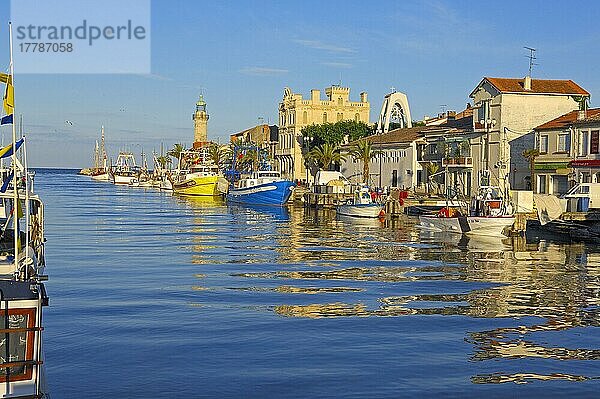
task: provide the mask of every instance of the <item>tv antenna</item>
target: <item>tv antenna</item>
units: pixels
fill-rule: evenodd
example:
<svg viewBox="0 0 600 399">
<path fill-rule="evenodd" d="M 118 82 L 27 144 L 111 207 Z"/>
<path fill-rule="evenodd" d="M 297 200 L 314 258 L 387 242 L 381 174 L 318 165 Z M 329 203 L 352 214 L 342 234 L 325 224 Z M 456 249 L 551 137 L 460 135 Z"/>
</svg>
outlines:
<svg viewBox="0 0 600 399">
<path fill-rule="evenodd" d="M 530 54 L 528 56 L 524 56 L 528 58 L 529 58 L 529 77 L 531 77 L 532 73 L 533 66 L 538 64 L 533 61 L 537 59 L 537 58 L 535 55 L 536 50 L 537 49 L 525 46 L 523 47 L 528 50 L 529 50 Z"/>
</svg>

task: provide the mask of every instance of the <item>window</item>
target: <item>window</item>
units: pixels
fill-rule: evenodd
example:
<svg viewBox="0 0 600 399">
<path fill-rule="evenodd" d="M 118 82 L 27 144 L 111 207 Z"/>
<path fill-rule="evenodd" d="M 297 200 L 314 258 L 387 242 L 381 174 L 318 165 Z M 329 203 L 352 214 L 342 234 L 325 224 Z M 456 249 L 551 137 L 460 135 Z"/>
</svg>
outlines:
<svg viewBox="0 0 600 399">
<path fill-rule="evenodd" d="M 539 147 L 539 151 L 541 154 L 545 154 L 548 153 L 548 137 L 547 135 L 543 135 L 541 136 L 540 137 Z"/>
<path fill-rule="evenodd" d="M 308 120 L 307 111 L 304 111 L 303 114 L 303 124 L 307 124 L 308 122 Z"/>
<path fill-rule="evenodd" d="M 343 119 L 343 113 L 338 113 L 337 116 L 337 121 L 342 121 Z"/>
<path fill-rule="evenodd" d="M 598 154 L 599 152 L 599 130 L 595 130 L 590 132 L 590 154 Z"/>
<path fill-rule="evenodd" d="M 397 170 L 393 170 L 392 173 L 392 181 L 391 186 L 393 187 L 397 187 L 398 185 L 398 172 Z"/>
<path fill-rule="evenodd" d="M 338 99 L 338 105 L 341 106 L 343 105 L 343 100 L 340 96 Z"/>
<path fill-rule="evenodd" d="M 566 133 L 566 134 L 558 134 L 557 150 L 558 152 L 569 153 L 570 151 L 570 134 Z"/>
<path fill-rule="evenodd" d="M 538 182 L 537 189 L 538 193 L 542 194 L 546 194 L 546 175 L 538 175 Z"/>
<path fill-rule="evenodd" d="M 361 121 L 360 120 L 360 116 L 357 112 L 354 117 L 354 120 L 357 122 Z"/>
<path fill-rule="evenodd" d="M 579 153 L 580 156 L 586 156 L 588 151 L 589 134 L 588 131 L 584 131 L 580 132 Z"/>
<path fill-rule="evenodd" d="M 325 113 L 327 112 L 323 113 L 323 123 L 327 123 L 327 113 Z"/>
</svg>

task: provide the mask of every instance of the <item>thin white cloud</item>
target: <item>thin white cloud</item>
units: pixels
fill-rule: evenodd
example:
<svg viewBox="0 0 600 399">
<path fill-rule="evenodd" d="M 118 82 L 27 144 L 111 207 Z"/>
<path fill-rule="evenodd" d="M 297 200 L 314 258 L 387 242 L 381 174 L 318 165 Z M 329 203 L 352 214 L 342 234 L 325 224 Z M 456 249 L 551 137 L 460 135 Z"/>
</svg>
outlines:
<svg viewBox="0 0 600 399">
<path fill-rule="evenodd" d="M 344 47 L 336 45 L 326 43 L 316 40 L 308 40 L 298 39 L 293 41 L 303 46 L 308 47 L 313 49 L 322 50 L 334 53 L 344 53 L 349 54 L 356 53 L 356 50 L 348 47 Z"/>
<path fill-rule="evenodd" d="M 243 67 L 239 72 L 243 74 L 259 76 L 268 76 L 285 74 L 289 72 L 288 70 L 284 69 L 273 68 L 261 67 Z"/>
<path fill-rule="evenodd" d="M 340 62 L 322 62 L 321 64 L 325 66 L 327 66 L 335 68 L 352 68 L 352 64 L 348 63 Z"/>
</svg>

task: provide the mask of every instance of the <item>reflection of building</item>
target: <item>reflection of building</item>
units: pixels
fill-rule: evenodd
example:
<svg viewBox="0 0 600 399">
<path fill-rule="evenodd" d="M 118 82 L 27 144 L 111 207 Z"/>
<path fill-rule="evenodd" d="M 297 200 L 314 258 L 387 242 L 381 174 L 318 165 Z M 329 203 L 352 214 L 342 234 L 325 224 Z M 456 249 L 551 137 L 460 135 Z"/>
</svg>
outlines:
<svg viewBox="0 0 600 399">
<path fill-rule="evenodd" d="M 306 172 L 302 153 L 303 145 L 301 131 L 303 127 L 313 124 L 318 124 L 348 120 L 354 120 L 369 123 L 370 104 L 367 100 L 367 92 L 360 93 L 360 102 L 353 102 L 349 100 L 350 88 L 333 85 L 325 90 L 327 97 L 326 101 L 321 99 L 319 90 L 311 90 L 311 99 L 303 99 L 301 94 L 293 93 L 290 88 L 285 87 L 283 99 L 279 106 L 279 141 L 275 153 L 276 167 L 285 176 L 292 179 L 300 179 L 305 177 Z"/>
<path fill-rule="evenodd" d="M 521 155 L 523 151 L 534 147 L 533 128 L 568 112 L 578 109 L 583 102 L 589 98 L 590 94 L 571 80 L 552 80 L 532 79 L 528 76 L 523 79 L 495 78 L 485 77 L 470 94 L 476 109 L 473 118 L 475 131 L 483 132 L 479 144 L 483 165 L 479 168 L 482 173 L 490 173 L 489 180 L 492 185 L 503 185 L 506 178 L 512 189 L 526 189 L 530 175 L 528 161 Z M 480 177 L 487 179 L 486 175 Z"/>
<path fill-rule="evenodd" d="M 207 124 L 209 117 L 206 110 L 206 103 L 203 98 L 203 95 L 200 95 L 198 102 L 196 104 L 196 110 L 192 116 L 192 120 L 194 121 L 194 147 L 201 146 L 201 143 L 205 143 L 208 141 L 207 134 Z"/>
</svg>

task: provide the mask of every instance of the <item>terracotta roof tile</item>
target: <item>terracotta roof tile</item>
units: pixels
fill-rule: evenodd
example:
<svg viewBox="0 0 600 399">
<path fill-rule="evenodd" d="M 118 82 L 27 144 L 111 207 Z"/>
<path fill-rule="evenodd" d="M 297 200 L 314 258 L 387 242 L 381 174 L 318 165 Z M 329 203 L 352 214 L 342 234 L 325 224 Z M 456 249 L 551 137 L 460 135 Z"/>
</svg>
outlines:
<svg viewBox="0 0 600 399">
<path fill-rule="evenodd" d="M 524 90 L 524 79 L 503 78 L 484 77 L 488 81 L 501 92 L 510 93 L 537 93 L 560 94 L 567 94 L 588 96 L 591 94 L 571 80 L 557 80 L 535 79 L 531 79 L 531 90 Z"/>
<path fill-rule="evenodd" d="M 559 129 L 567 127 L 571 124 L 577 122 L 600 121 L 600 108 L 595 108 L 593 109 L 588 109 L 584 120 L 578 121 L 579 110 L 575 110 L 561 116 L 543 124 L 535 128 L 535 130 L 546 130 Z"/>
</svg>

